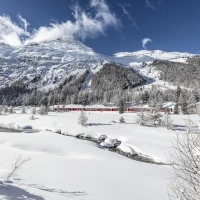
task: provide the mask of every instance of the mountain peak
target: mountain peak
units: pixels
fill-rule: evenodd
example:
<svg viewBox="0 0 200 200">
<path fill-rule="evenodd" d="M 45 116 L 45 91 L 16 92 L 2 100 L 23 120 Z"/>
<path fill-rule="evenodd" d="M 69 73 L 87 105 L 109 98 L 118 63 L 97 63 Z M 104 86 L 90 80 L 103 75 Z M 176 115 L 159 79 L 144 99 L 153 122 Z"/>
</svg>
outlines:
<svg viewBox="0 0 200 200">
<path fill-rule="evenodd" d="M 37 51 L 53 51 L 57 52 L 58 51 L 65 53 L 71 52 L 73 51 L 78 53 L 80 52 L 91 53 L 95 53 L 93 49 L 88 47 L 78 40 L 73 37 L 68 37 L 64 39 L 46 40 L 48 41 L 38 42 L 30 42 L 23 46 L 22 48 L 24 48 L 28 49 L 33 52 L 34 50 Z"/>
</svg>

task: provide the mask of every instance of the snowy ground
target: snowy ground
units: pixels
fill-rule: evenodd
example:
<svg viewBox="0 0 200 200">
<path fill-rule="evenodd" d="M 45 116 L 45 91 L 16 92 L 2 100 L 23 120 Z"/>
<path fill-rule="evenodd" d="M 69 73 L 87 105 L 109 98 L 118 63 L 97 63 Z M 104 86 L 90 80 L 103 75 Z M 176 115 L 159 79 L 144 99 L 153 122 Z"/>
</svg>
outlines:
<svg viewBox="0 0 200 200">
<path fill-rule="evenodd" d="M 30 114 L 16 114 L 0 116 L 0 122 L 6 124 L 12 124 L 16 126 L 30 125 L 35 129 L 41 130 L 40 132 L 32 133 L 0 133 L 0 177 L 3 179 L 5 175 L 11 168 L 11 164 L 15 161 L 15 157 L 21 154 L 25 157 L 31 157 L 30 161 L 26 163 L 19 173 L 12 179 L 13 183 L 6 188 L 0 186 L 0 199 L 9 200 L 23 199 L 46 200 L 78 199 L 97 200 L 123 200 L 144 200 L 148 199 L 159 200 L 168 200 L 167 191 L 168 180 L 171 169 L 168 165 L 156 165 L 135 161 L 101 148 L 97 144 L 67 136 L 58 134 L 45 130 L 45 129 L 57 131 L 60 130 L 64 134 L 74 135 L 82 133 L 101 135 L 106 135 L 111 138 L 116 138 L 122 141 L 123 145 L 148 155 L 158 161 L 167 162 L 167 156 L 171 150 L 172 141 L 175 135 L 175 131 L 169 131 L 163 128 L 158 128 L 142 127 L 134 124 L 134 114 L 123 114 L 127 124 L 114 123 L 119 121 L 120 115 L 117 113 L 95 113 L 91 112 L 87 114 L 91 125 L 84 129 L 76 123 L 80 112 L 75 112 L 57 113 L 53 112 L 46 116 L 35 115 L 37 119 L 33 120 L 29 120 Z M 173 124 L 184 125 L 184 119 L 188 116 L 172 116 L 174 120 Z M 197 124 L 199 120 L 197 116 L 191 116 L 192 120 Z"/>
</svg>

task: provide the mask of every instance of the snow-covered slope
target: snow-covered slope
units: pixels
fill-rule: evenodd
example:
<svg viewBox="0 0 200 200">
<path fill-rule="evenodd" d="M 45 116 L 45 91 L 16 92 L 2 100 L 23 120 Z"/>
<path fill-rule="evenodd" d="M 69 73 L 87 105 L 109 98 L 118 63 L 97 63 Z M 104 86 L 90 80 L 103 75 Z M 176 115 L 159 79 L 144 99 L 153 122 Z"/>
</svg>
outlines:
<svg viewBox="0 0 200 200">
<path fill-rule="evenodd" d="M 48 42 L 44 42 L 39 44 L 35 43 L 31 43 L 20 47 L 12 47 L 8 45 L 2 44 L 0 46 L 0 62 L 1 66 L 0 81 L 2 85 L 9 84 L 15 81 L 20 79 L 28 83 L 32 83 L 32 86 L 52 87 L 56 86 L 64 80 L 68 76 L 72 74 L 77 75 L 84 72 L 87 69 L 93 73 L 99 69 L 106 60 L 106 56 L 101 55 L 94 52 L 91 48 L 87 47 L 83 44 L 73 38 L 70 38 L 64 41 L 59 40 Z M 37 81 L 32 81 L 37 78 Z"/>
<path fill-rule="evenodd" d="M 193 55 L 188 53 L 172 52 L 166 52 L 159 50 L 154 50 L 150 51 L 146 50 L 140 50 L 142 51 L 132 52 L 122 52 L 114 54 L 114 56 L 119 58 L 126 57 L 131 57 L 135 58 L 139 60 L 150 60 L 154 59 L 169 60 L 174 60 L 182 58 L 186 58 L 191 56 Z"/>
<path fill-rule="evenodd" d="M 166 52 L 158 50 L 149 51 L 147 50 L 140 50 L 142 51 L 132 52 L 120 52 L 113 55 L 118 62 L 128 65 L 132 67 L 139 67 L 144 66 L 144 63 L 149 64 L 155 59 L 172 61 L 177 62 L 186 62 L 187 58 L 195 55 L 194 54 L 175 52 Z"/>
<path fill-rule="evenodd" d="M 90 78 L 92 78 L 92 74 L 96 73 L 106 62 L 114 62 L 122 64 L 129 67 L 133 67 L 139 71 L 144 65 L 145 62 L 148 66 L 153 60 L 158 59 L 168 60 L 178 62 L 185 62 L 187 57 L 192 56 L 192 54 L 186 53 L 171 52 L 171 53 L 160 51 L 145 51 L 147 50 L 129 53 L 126 52 L 118 53 L 113 56 L 107 56 L 99 54 L 79 41 L 71 37 L 67 38 L 69 39 L 63 40 L 48 41 L 40 43 L 30 43 L 26 45 L 18 47 L 13 47 L 0 43 L 0 63 L 1 67 L 0 72 L 0 81 L 1 85 L 10 84 L 20 79 L 25 83 L 29 83 L 32 87 L 37 86 L 41 88 L 48 88 L 58 86 L 67 77 L 72 74 L 77 76 L 82 73 L 87 69 L 91 74 Z"/>
</svg>

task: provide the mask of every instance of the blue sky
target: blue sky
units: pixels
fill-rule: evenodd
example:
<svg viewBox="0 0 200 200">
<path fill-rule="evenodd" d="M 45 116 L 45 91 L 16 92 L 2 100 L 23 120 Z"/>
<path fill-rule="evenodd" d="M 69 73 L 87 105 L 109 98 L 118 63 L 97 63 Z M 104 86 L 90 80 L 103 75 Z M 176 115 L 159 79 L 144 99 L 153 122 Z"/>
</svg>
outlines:
<svg viewBox="0 0 200 200">
<path fill-rule="evenodd" d="M 30 42 L 40 42 L 44 40 L 52 40 L 58 38 L 64 38 L 68 35 L 72 35 L 76 37 L 88 46 L 100 53 L 107 54 L 112 54 L 123 51 L 137 51 L 143 49 L 154 50 L 158 49 L 166 51 L 175 51 L 195 53 L 200 53 L 200 11 L 199 13 L 200 4 L 200 0 L 108 0 L 42 0 L 0 0 L 0 42 L 5 42 L 11 45 L 21 45 Z"/>
</svg>

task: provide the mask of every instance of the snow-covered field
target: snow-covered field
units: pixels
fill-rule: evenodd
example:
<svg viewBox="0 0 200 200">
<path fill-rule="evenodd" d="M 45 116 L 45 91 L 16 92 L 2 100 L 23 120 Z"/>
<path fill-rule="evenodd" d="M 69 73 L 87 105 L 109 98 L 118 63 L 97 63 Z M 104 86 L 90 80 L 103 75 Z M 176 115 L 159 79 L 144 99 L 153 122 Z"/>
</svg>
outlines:
<svg viewBox="0 0 200 200">
<path fill-rule="evenodd" d="M 0 178 L 4 179 L 6 174 L 10 171 L 11 165 L 19 154 L 24 157 L 31 157 L 30 161 L 26 163 L 16 176 L 11 179 L 14 182 L 5 187 L 0 186 L 0 199 L 9 200 L 23 199 L 46 200 L 78 199 L 97 200 L 145 200 L 149 199 L 156 200 L 164 200 L 168 199 L 167 190 L 171 168 L 167 165 L 157 165 L 135 161 L 100 147 L 94 143 L 55 133 L 53 133 L 60 130 L 62 134 L 75 135 L 82 133 L 99 136 L 104 135 L 122 141 L 123 149 L 134 150 L 150 156 L 157 161 L 161 161 L 167 163 L 167 156 L 172 149 L 171 147 L 175 132 L 163 128 L 143 127 L 134 124 L 134 113 L 128 113 L 122 114 L 126 121 L 125 125 L 118 123 L 120 116 L 118 113 L 94 112 L 87 113 L 89 120 L 90 126 L 84 128 L 77 124 L 79 112 L 68 112 L 62 113 L 51 112 L 47 116 L 35 115 L 36 119 L 31 121 L 29 118 L 30 114 L 20 114 L 4 115 L 0 116 L 0 122 L 4 124 L 10 124 L 17 126 L 31 125 L 35 129 L 41 130 L 39 132 L 31 133 L 0 133 Z M 172 116 L 174 124 L 180 125 L 184 125 L 184 119 L 188 117 L 180 115 L 178 116 Z M 195 123 L 198 123 L 198 116 L 190 116 Z"/>
</svg>

